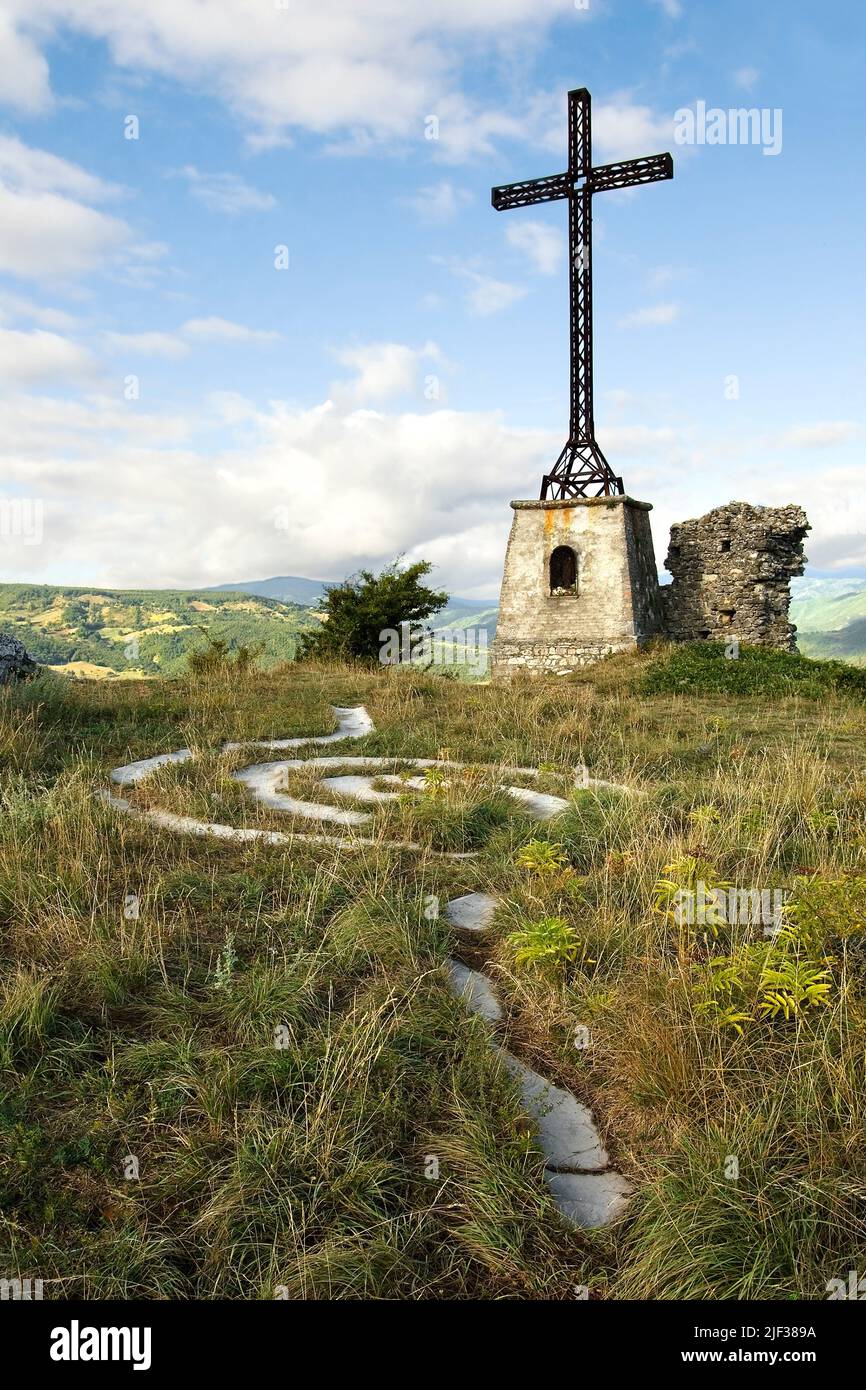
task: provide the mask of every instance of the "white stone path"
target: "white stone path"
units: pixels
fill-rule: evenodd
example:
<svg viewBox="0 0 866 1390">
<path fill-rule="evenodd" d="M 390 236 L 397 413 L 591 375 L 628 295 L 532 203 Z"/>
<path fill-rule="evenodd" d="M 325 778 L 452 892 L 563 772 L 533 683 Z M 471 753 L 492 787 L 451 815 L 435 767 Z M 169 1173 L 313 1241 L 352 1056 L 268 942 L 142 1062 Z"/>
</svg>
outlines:
<svg viewBox="0 0 866 1390">
<path fill-rule="evenodd" d="M 519 1087 L 523 1106 L 535 1125 L 537 1141 L 545 1156 L 545 1180 L 562 1217 L 572 1225 L 589 1228 L 606 1224 L 622 1213 L 632 1189 L 625 1179 L 611 1168 L 589 1110 L 567 1091 L 553 1085 L 502 1048 L 494 1038 L 504 1015 L 489 977 L 453 959 L 449 962 L 451 990 L 491 1027 L 491 1043 Z M 339 756 L 299 758 L 250 765 L 231 774 L 264 806 L 312 821 L 354 827 L 369 824 L 373 813 L 293 797 L 281 788 L 290 772 L 334 773 L 320 778 L 321 785 L 332 793 L 367 804 L 392 800 L 401 793 L 374 786 L 374 781 L 420 792 L 426 785 L 423 777 L 405 777 L 383 770 L 393 766 L 460 770 L 461 764 L 444 760 Z M 420 850 L 419 844 L 313 832 L 272 831 L 206 822 L 159 809 L 142 808 L 106 789 L 100 794 L 110 807 L 167 830 L 236 841 L 261 840 L 266 843 L 313 842 L 347 849 L 385 843 L 400 848 Z M 338 725 L 330 735 L 223 744 L 223 752 L 233 752 L 252 745 L 282 750 L 363 737 L 375 729 L 365 707 L 332 707 Z M 445 914 L 459 939 L 479 945 L 488 936 L 499 900 L 486 893 L 470 893 L 449 901 Z M 185 763 L 194 755 L 186 748 L 137 761 L 111 770 L 110 779 L 116 787 L 135 787 L 164 765 Z M 503 785 L 502 789 L 538 819 L 549 819 L 570 806 L 568 800 L 522 787 Z M 537 769 L 503 768 L 504 775 L 538 776 Z M 611 783 L 589 779 L 582 785 L 628 790 Z M 340 773 L 345 768 L 370 769 L 365 773 Z"/>
</svg>

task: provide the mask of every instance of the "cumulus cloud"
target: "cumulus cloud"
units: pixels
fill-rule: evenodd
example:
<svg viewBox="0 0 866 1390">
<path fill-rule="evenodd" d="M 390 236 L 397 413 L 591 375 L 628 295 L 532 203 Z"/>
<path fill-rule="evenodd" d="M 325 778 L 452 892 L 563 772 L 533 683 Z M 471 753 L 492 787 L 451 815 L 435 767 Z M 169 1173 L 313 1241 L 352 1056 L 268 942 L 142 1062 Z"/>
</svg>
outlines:
<svg viewBox="0 0 866 1390">
<path fill-rule="evenodd" d="M 542 467 L 558 445 L 550 436 L 507 428 L 498 413 L 443 410 L 389 414 L 327 402 L 303 411 L 275 402 L 265 412 L 236 398 L 229 405 L 241 442 L 214 455 L 194 447 L 195 428 L 213 425 L 219 410 L 187 420 L 146 414 L 142 409 L 102 398 L 76 403 L 22 396 L 13 403 L 0 402 L 0 427 L 9 443 L 5 481 L 43 499 L 45 515 L 44 545 L 3 555 L 7 573 L 25 575 L 79 565 L 86 553 L 92 582 L 125 586 L 217 583 L 258 573 L 345 574 L 363 564 L 380 564 L 404 552 L 462 555 L 459 582 L 495 595 L 510 517 L 507 501 L 521 478 L 533 496 Z M 472 559 L 478 535 L 488 535 L 482 552 Z"/>
<path fill-rule="evenodd" d="M 189 351 L 189 345 L 171 333 L 156 331 L 147 331 L 136 333 L 124 333 L 105 331 L 102 336 L 106 345 L 113 354 L 118 355 L 154 357 L 175 360 L 186 356 Z"/>
<path fill-rule="evenodd" d="M 147 331 L 127 333 L 107 331 L 102 334 L 102 339 L 112 352 L 138 356 L 147 356 L 175 360 L 185 357 L 190 353 L 190 340 L 195 343 L 240 344 L 270 344 L 282 338 L 278 332 L 269 330 L 256 330 L 245 325 L 216 316 L 186 320 L 176 332 L 158 331 Z"/>
<path fill-rule="evenodd" d="M 0 269 L 34 279 L 51 280 L 81 273 L 99 264 L 130 240 L 130 228 L 119 218 L 87 205 L 118 195 L 122 191 L 89 173 L 78 165 L 42 150 L 29 147 L 17 138 L 0 136 Z"/>
<path fill-rule="evenodd" d="M 625 95 L 593 106 L 592 133 L 596 154 L 608 161 L 642 156 L 661 152 L 670 147 L 673 136 L 673 116 L 656 114 L 648 105 L 632 103 Z"/>
<path fill-rule="evenodd" d="M 420 188 L 416 194 L 404 200 L 425 221 L 436 223 L 443 223 L 453 220 L 461 208 L 471 201 L 471 196 L 467 191 L 458 188 L 448 180 L 442 180 L 437 183 Z"/>
<path fill-rule="evenodd" d="M 53 380 L 68 384 L 92 380 L 98 372 L 97 363 L 91 354 L 82 346 L 59 334 L 39 329 L 26 332 L 12 329 L 0 328 L 0 380 L 27 385 L 46 380 Z"/>
<path fill-rule="evenodd" d="M 0 17 L 0 102 L 25 115 L 32 115 L 46 111 L 53 103 L 50 87 L 48 63 L 35 42 L 22 28 L 16 28 L 16 15 L 4 12 Z"/>
<path fill-rule="evenodd" d="M 0 178 L 6 186 L 17 190 L 37 193 L 52 192 L 91 202 L 98 202 L 121 195 L 122 189 L 92 174 L 77 164 L 44 150 L 29 146 L 15 136 L 0 136 Z"/>
<path fill-rule="evenodd" d="M 24 296 L 3 290 L 0 293 L 0 322 L 17 322 L 24 321 L 54 330 L 69 330 L 75 327 L 76 321 L 75 317 L 66 311 L 50 306 L 37 303 Z"/>
<path fill-rule="evenodd" d="M 466 302 L 472 313 L 482 316 L 488 316 L 502 311 L 527 294 L 526 288 L 516 284 L 497 279 L 472 267 L 459 264 L 453 267 L 454 273 L 468 284 Z"/>
<path fill-rule="evenodd" d="M 774 447 L 790 447 L 800 449 L 820 448 L 846 442 L 858 437 L 862 432 L 862 426 L 855 422 L 842 420 L 818 422 L 798 425 L 780 435 L 773 443 Z"/>
<path fill-rule="evenodd" d="M 355 371 L 356 375 L 353 380 L 334 384 L 333 393 L 338 401 L 364 405 L 417 392 L 420 365 L 426 359 L 439 362 L 441 355 L 436 344 L 429 342 L 419 349 L 397 343 L 377 343 L 342 349 L 335 354 L 341 363 Z"/>
<path fill-rule="evenodd" d="M 434 153 L 453 159 L 489 150 L 491 139 L 519 131 L 519 116 L 476 109 L 466 103 L 459 88 L 460 64 L 475 54 L 478 43 L 545 28 L 555 17 L 574 16 L 573 0 L 442 0 L 433 7 L 423 0 L 367 0 L 292 0 L 291 5 L 250 4 L 248 0 L 202 0 L 192 24 L 188 9 L 172 0 L 149 0 L 148 5 L 131 5 L 122 0 L 40 0 L 38 32 L 32 22 L 32 0 L 6 0 L 6 47 L 18 70 L 6 79 L 6 99 L 35 111 L 51 103 L 44 63 L 37 45 L 68 29 L 107 43 L 116 66 L 134 71 L 155 73 L 220 96 L 241 118 L 259 144 L 279 141 L 295 128 L 352 138 L 361 149 L 367 140 L 423 139 L 424 116 L 435 112 L 441 121 L 441 140 Z"/>
<path fill-rule="evenodd" d="M 564 251 L 564 238 L 561 231 L 549 223 L 531 220 L 517 219 L 508 225 L 506 237 L 510 245 L 525 254 L 532 268 L 540 274 L 552 274 L 559 268 Z"/>
<path fill-rule="evenodd" d="M 239 175 L 230 172 L 204 173 L 192 165 L 188 165 L 178 172 L 188 181 L 190 191 L 195 198 L 211 210 L 233 215 L 245 212 L 267 210 L 276 206 L 276 199 L 269 193 L 262 192 L 245 182 Z"/>
<path fill-rule="evenodd" d="M 680 311 L 680 305 L 670 302 L 643 307 L 625 316 L 618 321 L 620 327 L 661 326 L 667 325 L 673 322 L 678 318 Z"/>
</svg>

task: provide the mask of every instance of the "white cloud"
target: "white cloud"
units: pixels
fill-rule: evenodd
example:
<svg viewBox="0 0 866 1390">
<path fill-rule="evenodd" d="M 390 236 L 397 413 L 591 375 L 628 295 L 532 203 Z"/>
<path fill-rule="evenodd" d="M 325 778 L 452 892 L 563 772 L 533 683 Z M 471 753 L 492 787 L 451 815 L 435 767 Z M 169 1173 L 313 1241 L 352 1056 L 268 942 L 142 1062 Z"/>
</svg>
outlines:
<svg viewBox="0 0 866 1390">
<path fill-rule="evenodd" d="M 638 157 L 662 152 L 670 147 L 673 137 L 674 125 L 672 116 L 658 116 L 649 106 L 632 103 L 625 95 L 607 102 L 602 102 L 592 108 L 592 134 L 595 158 L 601 157 L 610 162 L 619 159 Z"/>
<path fill-rule="evenodd" d="M 121 191 L 73 163 L 45 151 L 30 147 L 13 137 L 0 137 L 0 270 L 42 280 L 60 279 L 92 269 L 117 252 L 132 234 L 124 221 L 85 205 L 80 199 L 100 201 Z"/>
<path fill-rule="evenodd" d="M 170 333 L 157 331 L 147 331 L 136 333 L 122 333 L 107 331 L 102 335 L 104 340 L 113 353 L 132 357 L 139 356 L 148 356 L 174 360 L 184 357 L 189 353 L 189 346 L 175 335 Z"/>
<path fill-rule="evenodd" d="M 774 447 L 789 447 L 801 449 L 821 448 L 847 442 L 859 436 L 862 432 L 862 426 L 853 421 L 828 421 L 799 425 L 785 432 L 774 441 Z"/>
<path fill-rule="evenodd" d="M 0 15 L 0 102 L 28 116 L 48 110 L 53 103 L 50 88 L 48 63 L 33 40 L 24 31 L 15 29 L 15 18 L 11 13 Z"/>
<path fill-rule="evenodd" d="M 497 413 L 438 410 L 386 414 L 325 404 L 299 411 L 275 402 L 266 412 L 234 398 L 228 405 L 239 432 L 239 444 L 213 456 L 192 446 L 193 420 L 147 415 L 142 407 L 104 399 L 77 404 L 23 396 L 12 403 L 0 401 L 0 430 L 7 441 L 5 482 L 45 501 L 45 544 L 3 552 L 7 574 L 25 577 L 80 568 L 86 555 L 90 582 L 123 586 L 216 583 L 261 574 L 292 572 L 340 577 L 363 564 L 380 564 L 401 552 L 459 557 L 460 564 L 441 579 L 495 595 L 510 519 L 508 500 L 516 490 L 532 497 L 543 466 L 558 450 L 559 438 L 507 428 Z M 194 425 L 212 423 L 198 410 Z M 486 536 L 480 554 L 472 548 Z"/>
<path fill-rule="evenodd" d="M 407 205 L 413 208 L 424 221 L 442 223 L 453 220 L 461 208 L 471 201 L 471 196 L 467 191 L 457 188 L 449 181 L 443 180 L 435 184 L 420 188 L 415 195 L 404 200 Z"/>
<path fill-rule="evenodd" d="M 123 221 L 51 193 L 18 194 L 0 186 L 0 269 L 41 281 L 55 280 L 82 273 L 104 264 L 107 257 L 118 251 L 129 236 L 129 229 Z"/>
<path fill-rule="evenodd" d="M 644 307 L 625 316 L 619 320 L 619 327 L 644 326 L 660 326 L 667 325 L 675 321 L 681 312 L 678 304 L 669 302 Z"/>
<path fill-rule="evenodd" d="M 506 235 L 509 244 L 524 253 L 527 257 L 533 269 L 542 274 L 552 274 L 559 268 L 564 251 L 564 238 L 560 230 L 549 223 L 522 219 L 517 219 L 508 225 Z"/>
<path fill-rule="evenodd" d="M 353 381 L 334 384 L 333 393 L 339 402 L 361 405 L 377 402 L 416 392 L 420 367 L 423 360 L 438 362 L 441 355 L 436 344 L 429 342 L 419 349 L 397 343 L 377 343 L 342 349 L 335 354 L 340 362 L 357 373 Z"/>
<path fill-rule="evenodd" d="M 281 335 L 275 331 L 257 330 L 217 316 L 188 319 L 176 332 L 150 331 L 127 333 L 107 331 L 102 334 L 103 339 L 113 352 L 136 356 L 140 355 L 175 360 L 188 356 L 190 349 L 190 340 L 196 343 L 219 343 L 240 344 L 271 343 L 279 340 Z"/>
<path fill-rule="evenodd" d="M 489 149 L 492 137 L 511 131 L 519 133 L 519 117 L 467 107 L 459 91 L 460 64 L 497 40 L 542 31 L 555 17 L 575 17 L 573 0 L 444 0 L 433 6 L 421 0 L 298 0 L 284 7 L 247 0 L 203 0 L 194 13 L 174 0 L 148 0 L 147 5 L 130 5 L 127 0 L 39 0 L 38 37 L 45 44 L 62 31 L 74 30 L 107 43 L 115 64 L 128 72 L 154 73 L 220 97 L 243 120 L 258 145 L 281 140 L 296 127 L 324 135 L 349 135 L 362 149 L 366 141 L 423 139 L 423 120 L 429 112 L 441 116 L 441 140 L 434 154 L 457 159 Z M 9 56 L 22 58 L 18 74 L 6 82 L 7 99 L 37 109 L 48 104 L 45 67 L 38 62 L 32 0 L 5 0 Z"/>
<path fill-rule="evenodd" d="M 0 291 L 0 321 L 24 321 L 54 330 L 68 330 L 74 328 L 76 324 L 74 316 L 65 311 L 49 306 L 39 304 L 25 297 L 6 291 Z"/>
<path fill-rule="evenodd" d="M 16 190 L 37 193 L 50 192 L 69 196 L 89 202 L 98 202 L 121 195 L 122 189 L 90 173 L 78 165 L 54 154 L 25 144 L 15 136 L 0 136 L 0 179 L 6 186 Z"/>
<path fill-rule="evenodd" d="M 666 16 L 672 19 L 676 19 L 681 17 L 683 13 L 683 5 L 680 0 L 652 0 L 656 5 L 663 10 Z"/>
<path fill-rule="evenodd" d="M 28 332 L 2 328 L 0 332 L 0 381 L 29 385 L 42 380 L 55 380 L 65 385 L 90 380 L 96 375 L 97 365 L 94 358 L 85 348 L 58 334 L 39 329 Z"/>
<path fill-rule="evenodd" d="M 670 266 L 663 265 L 654 268 L 649 274 L 648 281 L 651 287 L 658 289 L 676 279 L 683 272 Z"/>
<path fill-rule="evenodd" d="M 212 173 L 201 172 L 194 165 L 188 165 L 178 172 L 188 181 L 192 195 L 211 210 L 233 215 L 244 212 L 266 210 L 276 206 L 276 199 L 269 193 L 264 193 L 248 184 L 238 175 L 230 172 Z"/>
<path fill-rule="evenodd" d="M 737 85 L 747 90 L 751 90 L 756 84 L 760 76 L 759 72 L 756 68 L 746 66 L 739 69 L 734 72 L 734 80 Z"/>
<path fill-rule="evenodd" d="M 457 265 L 454 269 L 454 273 L 468 282 L 470 287 L 467 293 L 467 303 L 471 311 L 480 316 L 488 316 L 502 311 L 527 294 L 525 287 L 500 280 L 469 267 Z"/>
<path fill-rule="evenodd" d="M 241 324 L 216 316 L 202 318 L 194 318 L 185 322 L 180 329 L 181 333 L 198 341 L 230 343 L 271 343 L 279 340 L 282 336 L 278 331 L 253 329 Z"/>
</svg>

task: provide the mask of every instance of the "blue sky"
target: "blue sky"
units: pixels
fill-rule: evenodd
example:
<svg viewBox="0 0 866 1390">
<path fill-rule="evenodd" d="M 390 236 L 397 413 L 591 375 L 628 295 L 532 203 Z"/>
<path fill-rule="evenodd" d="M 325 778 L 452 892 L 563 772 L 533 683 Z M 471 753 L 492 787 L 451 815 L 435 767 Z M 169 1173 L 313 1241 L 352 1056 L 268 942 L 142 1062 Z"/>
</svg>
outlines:
<svg viewBox="0 0 866 1390">
<path fill-rule="evenodd" d="M 451 0 L 213 0 L 131 6 L 119 0 L 5 0 L 0 11 L 0 439 L 4 471 L 0 578 L 123 586 L 200 585 L 290 572 L 328 578 L 402 554 L 433 559 L 440 583 L 467 596 L 495 596 L 510 518 L 509 498 L 532 495 L 567 435 L 567 284 L 564 203 L 495 214 L 490 186 L 563 169 L 567 89 L 591 88 L 596 162 L 671 150 L 674 181 L 594 199 L 596 417 L 599 440 L 632 494 L 652 502 L 657 559 L 663 562 L 669 524 L 731 500 L 804 504 L 812 522 L 809 574 L 866 575 L 863 427 L 864 23 L 859 4 L 676 0 Z M 677 112 L 706 108 L 778 111 L 776 154 L 757 144 L 680 145 Z M 23 523 L 25 501 L 41 508 L 41 530 Z M 275 247 L 287 247 L 288 269 L 275 268 Z"/>
</svg>

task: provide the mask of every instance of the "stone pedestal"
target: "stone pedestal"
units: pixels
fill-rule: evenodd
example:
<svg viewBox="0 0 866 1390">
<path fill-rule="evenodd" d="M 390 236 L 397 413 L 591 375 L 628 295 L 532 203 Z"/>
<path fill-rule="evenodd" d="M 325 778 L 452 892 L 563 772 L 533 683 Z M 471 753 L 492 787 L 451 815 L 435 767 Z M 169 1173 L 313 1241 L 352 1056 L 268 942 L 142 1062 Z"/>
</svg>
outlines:
<svg viewBox="0 0 866 1390">
<path fill-rule="evenodd" d="M 565 674 L 613 652 L 632 649 L 662 631 L 658 579 L 649 520 L 650 504 L 620 496 L 593 499 L 512 501 L 514 516 L 505 560 L 497 633 L 492 652 L 492 675 L 498 679 L 523 668 L 533 674 Z"/>
</svg>

